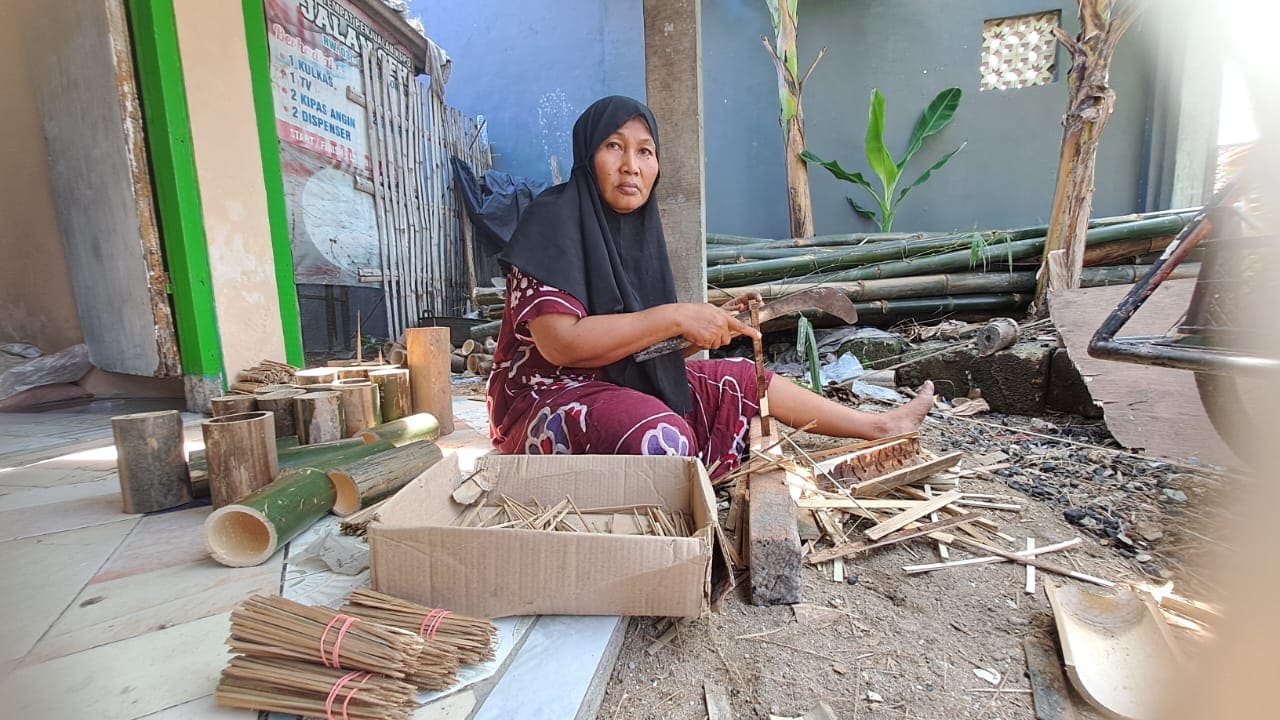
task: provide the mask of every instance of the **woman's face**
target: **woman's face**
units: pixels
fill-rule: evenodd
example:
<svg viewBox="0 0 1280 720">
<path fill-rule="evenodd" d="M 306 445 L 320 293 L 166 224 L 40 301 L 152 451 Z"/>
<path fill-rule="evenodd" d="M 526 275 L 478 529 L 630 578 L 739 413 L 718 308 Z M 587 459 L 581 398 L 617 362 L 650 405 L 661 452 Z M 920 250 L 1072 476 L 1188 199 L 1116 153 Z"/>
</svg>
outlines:
<svg viewBox="0 0 1280 720">
<path fill-rule="evenodd" d="M 654 140 L 644 120 L 638 116 L 629 120 L 601 143 L 594 156 L 593 163 L 599 191 L 606 204 L 619 214 L 627 214 L 643 206 L 648 200 L 658 174 L 658 162 Z"/>
</svg>

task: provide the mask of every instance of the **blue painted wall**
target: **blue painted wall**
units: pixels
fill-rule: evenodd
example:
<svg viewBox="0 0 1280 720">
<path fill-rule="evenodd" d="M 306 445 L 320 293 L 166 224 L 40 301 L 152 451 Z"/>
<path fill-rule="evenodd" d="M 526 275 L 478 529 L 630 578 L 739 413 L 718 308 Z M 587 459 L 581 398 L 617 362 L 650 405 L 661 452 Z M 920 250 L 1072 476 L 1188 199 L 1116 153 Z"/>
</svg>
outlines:
<svg viewBox="0 0 1280 720">
<path fill-rule="evenodd" d="M 642 0 L 469 0 L 411 0 L 410 15 L 420 15 L 429 36 L 452 56 L 453 66 L 445 97 L 447 102 L 471 116 L 484 115 L 489 139 L 496 151 L 496 167 L 515 174 L 550 181 L 551 175 L 550 156 L 557 156 L 562 177 L 567 178 L 572 161 L 571 129 L 578 114 L 597 98 L 614 93 L 644 98 L 644 46 Z"/>
<path fill-rule="evenodd" d="M 1004 92 L 978 92 L 981 37 L 983 20 L 1060 9 L 1068 32 L 1076 32 L 1075 3 L 1046 0 L 856 0 L 803 0 L 800 4 L 799 37 L 802 67 L 824 46 L 829 49 L 805 88 L 804 105 L 808 146 L 820 156 L 837 159 L 849 170 L 866 170 L 862 147 L 870 89 L 878 86 L 888 100 L 888 147 L 900 154 L 918 113 L 939 90 L 955 84 L 965 92 L 956 120 L 920 152 L 906 174 L 912 179 L 944 152 L 966 140 L 970 144 L 927 184 L 914 190 L 899 213 L 894 229 L 908 231 L 1021 226 L 1044 221 L 1051 203 L 1066 95 L 1065 79 L 1048 86 Z M 501 168 L 531 177 L 550 178 L 548 156 L 558 154 L 566 177 L 570 158 L 569 132 L 578 112 L 598 96 L 617 92 L 644 98 L 643 26 L 640 0 L 495 0 L 465 3 L 413 0 L 431 36 L 455 58 L 446 99 L 469 114 L 485 114 Z M 777 123 L 776 76 L 759 37 L 773 34 L 764 0 L 703 0 L 703 71 L 708 229 L 715 232 L 776 237 L 788 235 L 781 131 Z M 1140 25 L 1121 45 L 1110 78 L 1120 100 L 1105 133 L 1098 164 L 1095 216 L 1138 210 L 1151 85 L 1152 54 Z M 817 232 L 873 231 L 873 225 L 852 215 L 844 196 L 862 192 L 816 168 L 810 171 Z M 1059 71 L 1068 56 L 1059 50 Z"/>
</svg>

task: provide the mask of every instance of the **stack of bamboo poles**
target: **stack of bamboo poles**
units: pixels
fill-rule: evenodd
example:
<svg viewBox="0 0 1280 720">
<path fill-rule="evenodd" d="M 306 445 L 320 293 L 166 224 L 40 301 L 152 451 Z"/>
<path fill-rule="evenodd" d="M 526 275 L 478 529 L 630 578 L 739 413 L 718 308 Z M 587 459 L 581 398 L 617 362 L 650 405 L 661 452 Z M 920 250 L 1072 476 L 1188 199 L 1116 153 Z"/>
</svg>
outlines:
<svg viewBox="0 0 1280 720">
<path fill-rule="evenodd" d="M 1024 310 L 1033 296 L 1047 225 L 1006 231 L 978 231 L 941 234 L 874 233 L 818 236 L 813 238 L 776 240 L 713 234 L 707 236 L 707 265 L 708 301 L 719 304 L 753 291 L 767 300 L 817 286 L 838 288 L 853 300 L 862 324 L 887 324 L 901 319 L 961 315 L 980 318 Z M 1086 287 L 1137 282 L 1157 256 L 1196 213 L 1196 209 L 1094 219 L 1089 226 L 1083 283 Z M 476 289 L 476 305 L 500 314 L 506 288 L 486 287 Z M 496 335 L 499 322 L 476 325 L 471 336 L 477 339 Z M 1172 277 L 1194 277 L 1200 268 L 1197 263 L 1183 263 Z"/>
<path fill-rule="evenodd" d="M 457 616 L 368 591 L 357 591 L 358 600 L 340 612 L 323 606 L 308 606 L 276 596 L 253 596 L 232 611 L 229 646 L 236 655 L 223 672 L 215 694 L 216 702 L 229 707 L 299 714 L 304 716 L 380 720 L 406 718 L 415 708 L 416 691 L 444 690 L 456 683 L 459 663 L 492 659 L 496 629 L 487 621 Z"/>
</svg>

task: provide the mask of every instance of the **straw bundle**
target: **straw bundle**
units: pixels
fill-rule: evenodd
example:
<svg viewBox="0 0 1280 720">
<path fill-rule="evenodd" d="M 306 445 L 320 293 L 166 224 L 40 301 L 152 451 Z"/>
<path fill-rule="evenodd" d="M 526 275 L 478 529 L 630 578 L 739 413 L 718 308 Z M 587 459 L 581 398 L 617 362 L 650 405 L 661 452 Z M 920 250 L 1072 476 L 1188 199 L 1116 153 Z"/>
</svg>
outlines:
<svg viewBox="0 0 1280 720">
<path fill-rule="evenodd" d="M 356 589 L 342 611 L 383 624 L 419 633 L 451 648 L 461 662 L 469 664 L 494 659 L 497 629 L 489 621 L 456 614 L 416 604 L 368 589 Z"/>
<path fill-rule="evenodd" d="M 224 670 L 215 693 L 216 703 L 228 707 L 285 713 L 310 717 L 342 718 L 346 720 L 402 720 L 416 708 L 414 686 L 376 673 L 346 670 L 290 660 L 235 657 Z"/>
<path fill-rule="evenodd" d="M 344 615 L 326 607 L 304 605 L 281 597 L 257 595 L 248 599 L 231 613 L 231 634 L 228 643 L 233 652 L 255 657 L 294 659 L 340 669 L 374 671 L 399 679 L 405 679 L 417 672 L 424 641 L 413 633 Z"/>
</svg>

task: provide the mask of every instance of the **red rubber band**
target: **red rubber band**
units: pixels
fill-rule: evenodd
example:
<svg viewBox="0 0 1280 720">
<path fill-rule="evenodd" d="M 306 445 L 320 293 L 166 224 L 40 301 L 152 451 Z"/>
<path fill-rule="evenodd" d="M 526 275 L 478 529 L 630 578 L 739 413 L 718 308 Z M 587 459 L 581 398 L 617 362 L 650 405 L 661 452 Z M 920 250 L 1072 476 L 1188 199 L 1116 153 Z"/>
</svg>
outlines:
<svg viewBox="0 0 1280 720">
<path fill-rule="evenodd" d="M 428 638 L 433 640 L 440 626 L 447 617 L 452 614 L 451 611 L 443 610 L 428 630 Z"/>
<path fill-rule="evenodd" d="M 440 609 L 433 609 L 425 616 L 418 633 L 421 636 L 425 635 L 429 640 L 434 638 L 444 618 L 453 613 L 451 611 Z"/>
<path fill-rule="evenodd" d="M 330 620 L 321 636 L 319 646 L 321 659 L 325 667 L 340 668 L 340 645 L 343 638 L 350 628 L 359 618 L 338 613 Z M 345 619 L 339 630 L 332 649 L 332 661 L 325 655 L 325 642 L 332 627 L 341 619 Z"/>
<path fill-rule="evenodd" d="M 332 713 L 332 706 L 334 701 L 344 685 L 360 673 L 358 670 L 345 675 L 338 680 L 331 689 L 326 700 L 325 704 L 326 720 L 335 720 Z M 346 720 L 346 703 L 343 704 L 343 718 Z M 355 690 L 353 691 L 347 698 L 348 703 Z M 366 675 L 371 675 L 371 673 L 366 673 Z"/>
<path fill-rule="evenodd" d="M 342 720 L 349 720 L 348 711 L 348 705 L 355 695 L 362 688 L 354 688 L 347 696 L 342 705 Z M 357 681 L 362 683 L 368 680 L 372 676 L 373 672 L 369 672 Z"/>
</svg>

